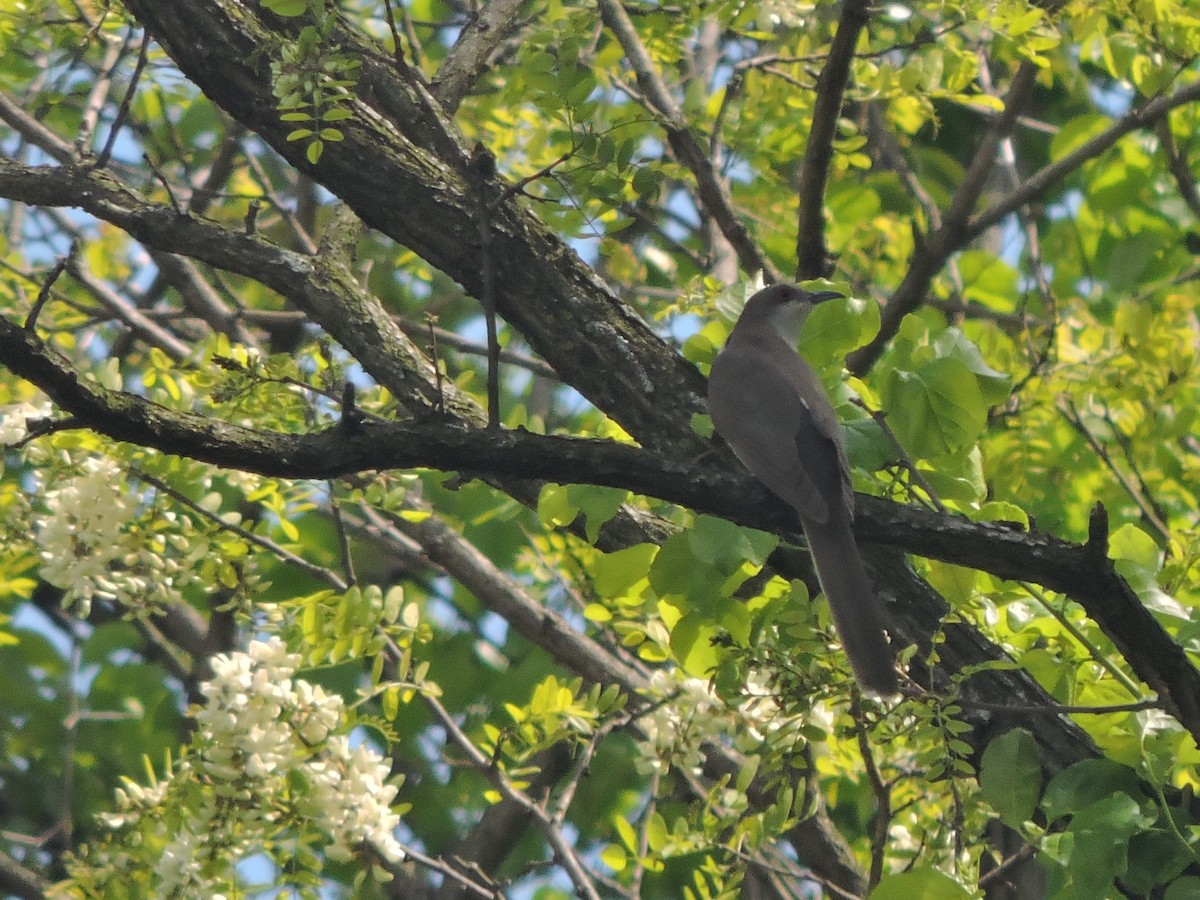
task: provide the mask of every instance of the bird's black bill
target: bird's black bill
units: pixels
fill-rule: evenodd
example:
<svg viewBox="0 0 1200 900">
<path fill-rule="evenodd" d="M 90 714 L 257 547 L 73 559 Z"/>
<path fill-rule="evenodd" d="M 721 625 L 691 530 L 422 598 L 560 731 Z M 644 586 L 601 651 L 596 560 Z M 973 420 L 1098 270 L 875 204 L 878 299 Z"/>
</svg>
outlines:
<svg viewBox="0 0 1200 900">
<path fill-rule="evenodd" d="M 834 291 L 820 291 L 810 294 L 809 300 L 815 305 L 833 299 L 844 299 L 844 295 Z"/>
</svg>

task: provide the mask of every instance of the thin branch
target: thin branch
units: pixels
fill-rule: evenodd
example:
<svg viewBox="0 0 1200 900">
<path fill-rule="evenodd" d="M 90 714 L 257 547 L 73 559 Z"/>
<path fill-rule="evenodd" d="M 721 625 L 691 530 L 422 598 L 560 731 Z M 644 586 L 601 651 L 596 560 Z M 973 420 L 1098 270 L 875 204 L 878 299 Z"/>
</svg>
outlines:
<svg viewBox="0 0 1200 900">
<path fill-rule="evenodd" d="M 74 161 L 70 146 L 40 122 L 23 109 L 21 105 L 4 93 L 0 91 L 0 119 L 9 125 L 27 141 L 49 155 L 55 162 L 65 165 Z"/>
<path fill-rule="evenodd" d="M 833 145 L 858 38 L 870 18 L 869 0 L 845 0 L 828 56 L 818 78 L 811 125 L 800 175 L 797 246 L 797 279 L 807 280 L 825 276 L 828 270 L 828 254 L 825 241 L 824 206 L 826 185 L 833 156 Z"/>
<path fill-rule="evenodd" d="M 1121 116 L 1110 128 L 1092 138 L 1054 162 L 1044 167 L 999 201 L 971 218 L 966 224 L 959 245 L 964 244 L 998 223 L 1021 206 L 1036 200 L 1051 186 L 1112 146 L 1126 134 L 1154 123 L 1175 108 L 1200 99 L 1200 79 L 1169 95 L 1161 95 Z"/>
<path fill-rule="evenodd" d="M 947 512 L 946 508 L 931 485 L 913 461 L 887 421 L 887 413 L 882 410 L 873 409 L 864 401 L 856 397 L 852 402 L 866 411 L 895 449 L 899 455 L 898 460 L 900 465 L 909 472 L 911 478 L 924 492 L 933 508 L 942 513 Z"/>
<path fill-rule="evenodd" d="M 112 154 L 116 141 L 128 115 L 140 78 L 148 59 L 148 48 L 151 39 L 149 33 L 143 33 L 143 37 L 140 45 L 138 59 L 125 94 L 110 129 L 104 146 L 94 164 L 98 169 L 107 166 Z"/>
<path fill-rule="evenodd" d="M 1085 441 L 1137 506 L 1147 524 L 1154 528 L 1164 544 L 1169 544 L 1171 537 L 1170 530 L 1150 501 L 1128 475 L 1119 468 L 1105 447 L 1086 424 L 1070 397 L 1063 395 L 1058 399 L 1057 408 L 1063 417 Z"/>
<path fill-rule="evenodd" d="M 1011 130 L 1017 117 L 1031 95 L 1039 69 L 1032 62 L 1024 61 L 1013 78 L 1005 102 L 1004 112 L 995 118 L 978 147 L 943 217 L 941 226 L 930 232 L 914 253 L 905 277 L 882 311 L 880 330 L 872 341 L 849 356 L 846 363 L 853 374 L 862 375 L 876 360 L 898 330 L 904 317 L 919 307 L 925 298 L 930 282 L 954 250 L 966 243 L 963 232 L 970 215 L 994 166 L 1000 142 Z"/>
<path fill-rule="evenodd" d="M 881 775 L 870 740 L 860 697 L 856 691 L 852 697 L 850 710 L 854 725 L 857 742 L 871 789 L 877 803 L 872 832 L 872 848 L 869 878 L 869 888 L 876 886 L 882 877 L 892 816 L 891 791 Z"/>
<path fill-rule="evenodd" d="M 981 890 L 1007 876 L 1008 872 L 1016 866 L 1033 858 L 1038 853 L 1038 848 L 1032 844 L 1024 844 L 1014 853 L 1002 862 L 995 868 L 981 875 L 976 886 Z"/>
<path fill-rule="evenodd" d="M 93 276 L 77 258 L 68 262 L 67 270 L 72 277 L 115 318 L 127 326 L 135 335 L 148 344 L 161 350 L 177 363 L 189 357 L 193 349 L 174 334 L 144 314 L 141 310 L 114 291 L 109 285 Z"/>
<path fill-rule="evenodd" d="M 1028 582 L 1015 581 L 1050 614 L 1064 631 L 1086 650 L 1093 661 L 1106 671 L 1134 697 L 1139 696 L 1142 692 L 1139 686 L 1104 654 L 1099 646 L 1092 640 L 1067 616 L 1065 611 L 1056 607 L 1049 599 L 1044 592 Z"/>
<path fill-rule="evenodd" d="M 14 895 L 24 900 L 42 900 L 50 887 L 50 883 L 36 872 L 23 866 L 5 852 L 0 851 L 0 890 Z"/>
<path fill-rule="evenodd" d="M 1175 179 L 1180 195 L 1195 217 L 1200 217 L 1200 196 L 1195 177 L 1190 168 L 1186 156 L 1180 152 L 1171 127 L 1169 112 L 1155 125 L 1161 148 L 1167 160 L 1169 170 Z"/>
<path fill-rule="evenodd" d="M 425 551 L 429 559 L 470 590 L 484 606 L 503 617 L 517 630 L 560 662 L 566 664 L 590 682 L 603 684 L 616 684 L 632 694 L 645 688 L 648 682 L 641 672 L 616 659 L 594 639 L 571 626 L 566 619 L 537 601 L 519 584 L 437 516 L 431 514 L 419 522 L 396 517 L 392 523 L 398 530 L 417 542 Z"/>
<path fill-rule="evenodd" d="M 168 496 L 220 530 L 228 532 L 294 566 L 319 581 L 326 583 L 335 590 L 342 591 L 348 589 L 348 584 L 327 568 L 316 565 L 284 548 L 268 538 L 263 537 L 238 525 L 226 521 L 157 477 L 135 467 L 128 469 L 132 476 L 150 485 L 160 492 Z"/>
<path fill-rule="evenodd" d="M 771 262 L 762 254 L 733 209 L 732 199 L 726 186 L 718 177 L 707 154 L 691 132 L 681 110 L 656 69 L 649 53 L 638 35 L 633 23 L 620 0 L 599 0 L 602 21 L 615 35 L 633 69 L 648 108 L 657 114 L 675 154 L 696 180 L 701 204 L 736 251 L 742 268 L 748 273 L 762 272 L 767 283 L 779 281 L 780 275 Z"/>
<path fill-rule="evenodd" d="M 107 101 L 112 84 L 112 78 L 134 29 L 130 28 L 123 39 L 119 42 L 111 39 L 107 41 L 105 55 L 84 105 L 79 128 L 75 141 L 75 154 L 78 159 L 89 155 L 90 146 L 99 122 L 100 115 Z"/>
<path fill-rule="evenodd" d="M 514 786 L 509 780 L 474 744 L 459 727 L 449 712 L 437 699 L 423 691 L 421 697 L 447 732 L 448 737 L 468 756 L 474 765 L 506 798 L 522 807 L 532 817 L 574 885 L 579 896 L 592 900 L 600 900 L 593 878 L 563 834 L 543 808 Z"/>
<path fill-rule="evenodd" d="M 71 247 L 66 255 L 57 260 L 55 265 L 43 280 L 37 297 L 23 325 L 26 330 L 33 331 L 41 312 L 52 296 L 52 290 L 55 283 L 70 266 L 73 258 L 78 252 L 79 247 L 78 243 L 72 243 Z"/>
<path fill-rule="evenodd" d="M 439 872 L 448 879 L 456 883 L 459 887 L 487 900 L 495 900 L 502 896 L 495 887 L 480 884 L 440 858 L 428 856 L 409 844 L 403 844 L 404 856 L 434 871 Z M 402 871 L 401 867 L 388 863 L 384 864 L 395 875 Z"/>
</svg>

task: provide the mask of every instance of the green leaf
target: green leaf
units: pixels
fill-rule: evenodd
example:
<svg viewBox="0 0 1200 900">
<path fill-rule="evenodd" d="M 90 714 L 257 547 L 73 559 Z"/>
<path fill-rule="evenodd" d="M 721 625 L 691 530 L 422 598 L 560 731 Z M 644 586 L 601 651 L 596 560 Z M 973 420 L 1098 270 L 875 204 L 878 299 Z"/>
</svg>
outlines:
<svg viewBox="0 0 1200 900">
<path fill-rule="evenodd" d="M 598 538 L 601 527 L 608 521 L 613 518 L 630 496 L 628 491 L 609 487 L 581 484 L 569 485 L 566 491 L 569 505 L 585 515 L 585 531 L 588 541 L 594 544 Z"/>
<path fill-rule="evenodd" d="M 973 342 L 958 328 L 947 328 L 933 341 L 933 348 L 938 355 L 958 360 L 976 377 L 978 385 L 986 403 L 990 406 L 997 405 L 1007 399 L 1011 385 L 1011 380 L 1009 376 L 989 366 L 985 361 L 979 347 Z"/>
<path fill-rule="evenodd" d="M 1130 584 L 1133 589 L 1140 594 L 1158 590 L 1157 576 L 1162 560 L 1162 551 L 1150 536 L 1137 525 L 1130 523 L 1122 526 L 1110 535 L 1109 544 L 1109 557 L 1114 560 L 1115 568 Z"/>
<path fill-rule="evenodd" d="M 963 362 L 950 356 L 930 361 L 915 371 L 892 369 L 884 386 L 883 396 L 889 423 L 910 455 L 920 459 L 948 454 L 967 447 L 978 439 L 986 425 L 987 405 L 973 374 Z"/>
<path fill-rule="evenodd" d="M 1168 887 L 1163 896 L 1163 900 L 1200 900 L 1200 877 L 1186 876 L 1175 881 Z"/>
<path fill-rule="evenodd" d="M 1052 823 L 1064 816 L 1073 814 L 1098 800 L 1120 793 L 1130 796 L 1140 796 L 1140 788 L 1136 774 L 1129 768 L 1105 759 L 1088 759 L 1076 763 L 1055 775 L 1046 789 L 1042 802 L 1042 808 L 1048 822 Z"/>
<path fill-rule="evenodd" d="M 548 527 L 565 527 L 573 523 L 579 512 L 578 507 L 573 503 L 567 486 L 549 483 L 542 486 L 537 505 L 537 514 L 540 521 Z"/>
<path fill-rule="evenodd" d="M 964 285 L 963 295 L 964 299 L 977 301 L 990 309 L 1006 313 L 1014 312 L 1020 295 L 1017 270 L 992 253 L 981 250 L 970 249 L 962 252 L 958 258 L 959 271 Z"/>
<path fill-rule="evenodd" d="M 910 871 L 893 875 L 885 875 L 870 895 L 870 900 L 971 900 L 975 895 L 962 884 L 939 870 L 927 867 L 918 867 Z"/>
<path fill-rule="evenodd" d="M 1133 834 L 1152 823 L 1154 818 L 1144 818 L 1137 803 L 1127 794 L 1119 792 L 1097 801 L 1077 813 L 1069 829 L 1075 834 L 1075 843 L 1071 856 L 1070 869 L 1077 897 L 1106 897 L 1115 879 L 1125 874 L 1128 864 L 1128 843 Z"/>
<path fill-rule="evenodd" d="M 702 565 L 691 549 L 690 538 L 688 532 L 680 532 L 663 543 L 651 566 L 649 576 L 651 586 L 659 597 L 679 600 L 688 608 L 700 607 L 709 609 L 720 595 L 720 587 L 724 577 L 711 566 Z"/>
<path fill-rule="evenodd" d="M 718 634 L 718 630 L 712 623 L 707 616 L 698 612 L 689 612 L 679 621 L 671 631 L 670 644 L 672 651 L 682 668 L 690 675 L 697 678 L 706 679 L 710 677 L 720 662 L 720 654 L 711 641 Z"/>
<path fill-rule="evenodd" d="M 625 594 L 630 588 L 649 574 L 651 565 L 659 551 L 658 545 L 646 543 L 636 545 L 614 552 L 597 555 L 590 563 L 589 568 L 596 591 L 603 597 L 614 598 Z"/>
<path fill-rule="evenodd" d="M 1004 823 L 1017 830 L 1033 815 L 1042 788 L 1042 770 L 1038 748 L 1033 735 L 1025 729 L 1014 728 L 988 743 L 980 764 L 980 785 L 984 798 L 997 812 Z"/>
<path fill-rule="evenodd" d="M 832 300 L 817 305 L 806 320 L 799 344 L 800 353 L 816 368 L 821 369 L 832 363 L 839 366 L 847 353 L 869 342 L 878 332 L 880 325 L 879 305 L 872 301 L 849 298 L 845 300 Z M 811 290 L 828 289 L 848 292 L 848 288 L 835 284 L 810 284 Z"/>
<path fill-rule="evenodd" d="M 628 856 L 624 848 L 618 845 L 612 844 L 608 844 L 601 852 L 600 856 L 603 863 L 616 873 L 622 872 L 626 867 L 628 860 Z"/>
<path fill-rule="evenodd" d="M 308 10 L 308 0 L 262 0 L 262 6 L 266 9 L 282 17 L 294 17 L 302 15 Z"/>
<path fill-rule="evenodd" d="M 775 535 L 738 526 L 726 520 L 706 515 L 699 515 L 695 520 L 692 527 L 687 533 L 689 546 L 695 558 L 713 566 L 720 572 L 727 575 L 733 573 L 746 562 L 760 568 L 778 544 L 778 539 Z"/>
</svg>

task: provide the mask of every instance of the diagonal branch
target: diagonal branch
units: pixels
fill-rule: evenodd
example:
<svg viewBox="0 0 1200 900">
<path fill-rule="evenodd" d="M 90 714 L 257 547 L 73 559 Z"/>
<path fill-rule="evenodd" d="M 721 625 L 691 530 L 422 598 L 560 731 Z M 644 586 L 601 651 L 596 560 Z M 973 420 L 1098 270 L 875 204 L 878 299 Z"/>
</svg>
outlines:
<svg viewBox="0 0 1200 900">
<path fill-rule="evenodd" d="M 680 161 L 692 174 L 696 181 L 700 199 L 705 211 L 717 224 L 720 230 L 736 251 L 742 267 L 747 273 L 762 272 L 767 283 L 778 281 L 781 277 L 768 258 L 762 255 L 733 208 L 732 199 L 726 186 L 714 170 L 710 159 L 693 135 L 681 110 L 656 69 L 629 16 L 620 0 L 599 0 L 602 22 L 614 33 L 635 73 L 640 89 L 666 131 L 671 148 Z"/>
<path fill-rule="evenodd" d="M 861 375 L 876 361 L 899 328 L 903 318 L 923 304 L 931 281 L 953 251 L 964 244 L 964 228 L 994 166 L 1001 141 L 1008 135 L 1031 95 L 1039 69 L 1027 59 L 1021 64 L 1010 85 L 1003 113 L 996 117 L 977 149 L 943 217 L 941 226 L 930 232 L 914 253 L 905 277 L 882 311 L 880 330 L 872 341 L 849 355 L 847 363 L 852 374 Z"/>
<path fill-rule="evenodd" d="M 518 18 L 526 0 L 488 0 L 471 18 L 439 69 L 432 83 L 431 92 L 449 115 L 453 115 L 477 79 L 486 71 L 497 48 L 511 35 L 518 25 Z"/>
<path fill-rule="evenodd" d="M 1116 120 L 1112 126 L 1032 175 L 1017 188 L 997 202 L 968 221 L 963 232 L 961 243 L 965 243 L 1001 221 L 1021 206 L 1039 199 L 1048 188 L 1112 146 L 1121 138 L 1135 130 L 1149 126 L 1177 107 L 1200 100 L 1200 79 L 1168 95 L 1161 95 L 1130 111 Z"/>
<path fill-rule="evenodd" d="M 299 142 L 288 141 L 289 123 L 281 122 L 271 84 L 270 57 L 282 34 L 268 25 L 257 6 L 225 0 L 195 0 L 186 4 L 128 0 L 126 8 L 151 32 L 173 58 L 181 71 L 215 103 L 277 150 L 285 160 L 345 201 L 364 222 L 404 245 L 478 297 L 483 293 L 479 260 L 477 207 L 467 172 L 471 156 L 443 110 L 414 75 L 408 77 L 359 35 L 336 24 L 332 38 L 344 52 L 362 60 L 361 77 L 346 105 L 353 116 L 338 123 L 344 139 L 314 165 Z M 580 256 L 531 211 L 517 193 L 504 191 L 489 215 L 495 264 L 495 309 L 571 386 L 645 445 L 700 453 L 700 443 L 690 430 L 690 419 L 702 406 L 703 383 L 696 372 L 602 282 Z M 270 19 L 280 29 L 299 29 L 298 21 Z"/>
<path fill-rule="evenodd" d="M 1123 115 L 1110 127 L 1031 176 L 998 201 L 975 215 L 969 215 L 994 159 L 995 148 L 1006 134 L 1020 108 L 1020 100 L 1031 88 L 1034 74 L 1021 78 L 1027 68 L 1037 72 L 1031 63 L 1025 62 L 1012 81 L 1004 113 L 989 132 L 989 137 L 977 153 L 939 228 L 932 231 L 915 254 L 905 278 L 884 309 L 879 333 L 871 343 L 851 354 L 847 361 L 850 371 L 861 375 L 875 362 L 897 330 L 904 315 L 918 307 L 926 294 L 931 280 L 950 255 L 1025 205 L 1037 200 L 1053 185 L 1115 144 L 1120 138 L 1133 131 L 1153 124 L 1175 108 L 1200 99 L 1200 81 L 1191 83 L 1171 94 L 1157 97 Z M 990 156 L 982 153 L 989 144 L 991 148 Z"/>
</svg>

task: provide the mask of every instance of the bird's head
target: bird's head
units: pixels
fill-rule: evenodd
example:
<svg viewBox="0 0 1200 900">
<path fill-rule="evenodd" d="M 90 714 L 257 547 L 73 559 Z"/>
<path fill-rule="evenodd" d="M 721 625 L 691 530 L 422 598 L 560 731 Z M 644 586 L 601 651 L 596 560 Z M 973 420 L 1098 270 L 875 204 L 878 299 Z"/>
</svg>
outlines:
<svg viewBox="0 0 1200 900">
<path fill-rule="evenodd" d="M 757 292 L 747 300 L 738 322 L 764 322 L 769 324 L 793 347 L 797 341 L 803 325 L 812 309 L 818 304 L 828 300 L 842 298 L 842 294 L 832 291 L 810 291 L 791 284 L 779 283 L 767 287 Z"/>
</svg>

